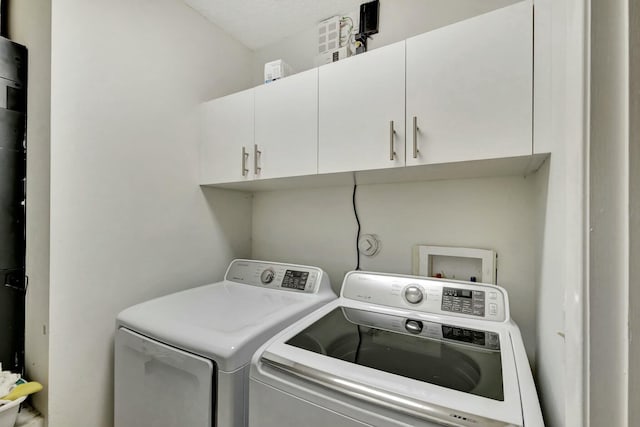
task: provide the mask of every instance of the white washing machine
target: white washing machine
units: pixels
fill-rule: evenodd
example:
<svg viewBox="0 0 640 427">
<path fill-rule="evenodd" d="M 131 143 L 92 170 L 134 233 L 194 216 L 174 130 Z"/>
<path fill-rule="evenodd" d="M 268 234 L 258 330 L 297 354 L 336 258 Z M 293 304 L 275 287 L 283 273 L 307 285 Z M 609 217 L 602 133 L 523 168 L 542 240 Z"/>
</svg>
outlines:
<svg viewBox="0 0 640 427">
<path fill-rule="evenodd" d="M 115 341 L 115 427 L 238 427 L 247 425 L 248 374 L 250 358 L 259 346 L 282 329 L 336 297 L 324 272 L 315 267 L 246 260 L 235 260 L 229 266 L 222 282 L 196 288 L 155 299 L 129 308 L 118 314 Z"/>
<path fill-rule="evenodd" d="M 501 427 L 508 426 L 543 427 L 543 421 L 534 383 L 519 330 L 510 318 L 507 291 L 494 285 L 365 272 L 351 272 L 345 277 L 340 298 L 311 314 L 285 330 L 262 346 L 253 357 L 250 375 L 249 427 L 303 427 L 409 426 Z"/>
</svg>

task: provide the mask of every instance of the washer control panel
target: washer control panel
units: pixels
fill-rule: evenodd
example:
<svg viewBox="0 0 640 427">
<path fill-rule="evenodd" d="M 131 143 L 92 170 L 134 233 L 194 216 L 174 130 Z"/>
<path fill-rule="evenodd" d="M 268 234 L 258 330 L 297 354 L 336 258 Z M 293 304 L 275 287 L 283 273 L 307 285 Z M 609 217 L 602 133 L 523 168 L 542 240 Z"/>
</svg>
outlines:
<svg viewBox="0 0 640 427">
<path fill-rule="evenodd" d="M 485 291 L 477 290 L 462 289 L 450 287 L 444 287 L 442 296 L 441 309 L 445 311 L 470 315 L 484 317 L 485 313 Z"/>
<path fill-rule="evenodd" d="M 508 298 L 505 290 L 495 285 L 411 276 L 405 276 L 356 271 L 346 274 L 341 292 L 343 297 L 368 303 L 413 310 L 421 312 L 502 322 L 509 319 Z"/>
<path fill-rule="evenodd" d="M 314 267 L 287 264 L 283 264 L 246 260 L 235 260 L 229 267 L 225 276 L 225 280 L 266 288 L 272 288 L 295 292 L 316 293 L 323 274 L 322 270 Z"/>
</svg>

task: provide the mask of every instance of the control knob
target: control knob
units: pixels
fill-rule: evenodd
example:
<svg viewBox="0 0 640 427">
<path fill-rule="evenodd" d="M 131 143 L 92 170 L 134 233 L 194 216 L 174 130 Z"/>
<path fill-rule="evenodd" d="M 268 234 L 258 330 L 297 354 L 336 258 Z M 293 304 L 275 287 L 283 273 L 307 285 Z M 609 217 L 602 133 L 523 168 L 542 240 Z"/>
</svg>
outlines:
<svg viewBox="0 0 640 427">
<path fill-rule="evenodd" d="M 275 277 L 275 273 L 273 269 L 269 268 L 264 270 L 261 274 L 260 278 L 262 283 L 264 284 L 268 284 L 272 282 L 273 281 Z"/>
<path fill-rule="evenodd" d="M 423 300 L 424 296 L 421 288 L 416 285 L 410 285 L 405 289 L 404 294 L 405 299 L 411 304 L 418 304 Z"/>
</svg>

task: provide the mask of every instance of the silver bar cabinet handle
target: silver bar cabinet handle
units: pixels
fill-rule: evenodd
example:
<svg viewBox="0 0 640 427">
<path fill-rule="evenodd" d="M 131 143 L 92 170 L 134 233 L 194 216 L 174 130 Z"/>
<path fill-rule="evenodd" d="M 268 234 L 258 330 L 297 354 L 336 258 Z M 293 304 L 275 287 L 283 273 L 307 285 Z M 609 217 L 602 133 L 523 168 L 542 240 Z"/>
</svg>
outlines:
<svg viewBox="0 0 640 427">
<path fill-rule="evenodd" d="M 249 171 L 250 170 L 246 168 L 246 161 L 249 155 L 249 153 L 247 152 L 245 147 L 243 145 L 242 150 L 242 176 L 246 176 Z"/>
<path fill-rule="evenodd" d="M 414 159 L 418 157 L 419 150 L 418 149 L 417 138 L 417 134 L 419 129 L 417 123 L 417 118 L 415 115 L 413 118 L 413 157 Z"/>
<path fill-rule="evenodd" d="M 394 150 L 394 134 L 396 133 L 394 129 L 394 124 L 393 120 L 391 120 L 389 125 L 390 131 L 390 160 L 393 161 L 396 155 L 396 153 Z"/>
<path fill-rule="evenodd" d="M 254 144 L 254 174 L 256 174 L 256 175 L 261 171 L 261 167 L 259 167 L 258 157 L 262 153 L 258 148 L 257 144 Z"/>
</svg>

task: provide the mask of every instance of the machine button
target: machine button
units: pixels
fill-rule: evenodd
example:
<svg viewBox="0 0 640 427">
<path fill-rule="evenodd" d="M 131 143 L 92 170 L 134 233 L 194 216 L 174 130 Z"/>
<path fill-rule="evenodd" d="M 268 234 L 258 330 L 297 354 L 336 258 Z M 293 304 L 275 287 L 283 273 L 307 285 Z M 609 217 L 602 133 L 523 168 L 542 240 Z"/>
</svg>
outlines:
<svg viewBox="0 0 640 427">
<path fill-rule="evenodd" d="M 264 284 L 268 284 L 272 282 L 275 277 L 275 274 L 273 269 L 269 268 L 263 271 L 260 277 L 262 283 Z"/>
<path fill-rule="evenodd" d="M 490 303 L 489 306 L 489 314 L 492 315 L 497 315 L 497 304 L 493 303 Z"/>
<path fill-rule="evenodd" d="M 404 294 L 405 298 L 409 303 L 414 304 L 418 304 L 423 300 L 424 296 L 422 290 L 416 285 L 410 285 L 405 289 Z"/>
<path fill-rule="evenodd" d="M 405 329 L 409 332 L 414 334 L 418 334 L 422 332 L 423 328 L 423 325 L 421 321 L 417 320 L 406 319 L 405 324 Z"/>
</svg>

